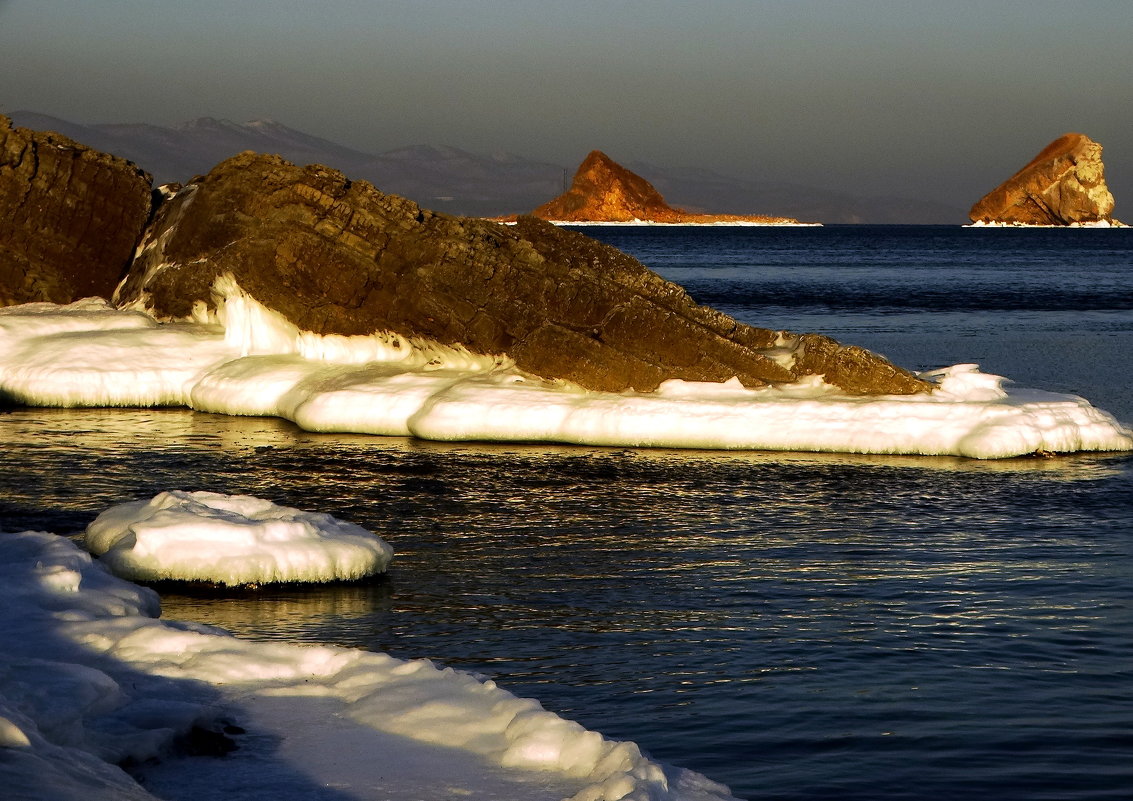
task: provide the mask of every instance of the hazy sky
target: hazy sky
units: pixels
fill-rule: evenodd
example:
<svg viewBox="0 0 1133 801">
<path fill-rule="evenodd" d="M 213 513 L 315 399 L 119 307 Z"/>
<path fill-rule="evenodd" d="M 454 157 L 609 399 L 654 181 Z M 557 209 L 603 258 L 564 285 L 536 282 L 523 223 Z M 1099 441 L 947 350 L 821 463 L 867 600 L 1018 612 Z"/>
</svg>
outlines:
<svg viewBox="0 0 1133 801">
<path fill-rule="evenodd" d="M 0 111 L 33 110 L 82 123 L 141 122 L 173 124 L 205 115 L 243 121 L 263 117 L 373 153 L 411 144 L 447 144 L 482 153 L 504 151 L 574 167 L 591 148 L 603 149 L 616 160 L 707 167 L 724 173 L 871 194 L 935 197 L 966 208 L 1061 133 L 1080 130 L 1101 143 L 1118 216 L 1133 217 L 1133 9 L 1128 0 L 933 0 L 627 1 L 481 2 L 470 0 L 0 0 Z"/>
</svg>

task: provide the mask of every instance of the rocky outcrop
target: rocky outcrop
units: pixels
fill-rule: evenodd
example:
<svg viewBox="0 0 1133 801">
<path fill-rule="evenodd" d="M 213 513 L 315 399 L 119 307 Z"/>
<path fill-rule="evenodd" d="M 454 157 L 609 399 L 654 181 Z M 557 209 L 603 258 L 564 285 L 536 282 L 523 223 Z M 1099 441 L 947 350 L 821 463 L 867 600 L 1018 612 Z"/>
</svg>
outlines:
<svg viewBox="0 0 1133 801">
<path fill-rule="evenodd" d="M 769 224 L 797 224 L 797 219 L 759 215 L 701 214 L 689 212 L 669 206 L 659 192 L 645 179 L 616 163 L 602 152 L 595 150 L 586 157 L 578 169 L 569 190 L 553 200 L 536 208 L 530 215 L 541 219 L 563 222 L 626 222 L 641 221 L 676 224 L 706 224 L 724 222 L 749 222 Z"/>
<path fill-rule="evenodd" d="M 1083 134 L 1068 133 L 1052 142 L 1024 167 L 973 205 L 969 215 L 972 222 L 1030 225 L 1047 225 L 1060 226 L 1111 221 L 1114 199 L 1105 182 L 1101 146 Z"/>
<path fill-rule="evenodd" d="M 13 127 L 7 118 L 0 115 L 0 306 L 39 301 L 65 303 L 92 295 L 108 297 L 125 272 L 151 212 L 152 196 L 150 176 L 128 161 L 86 147 L 58 134 Z"/>
<path fill-rule="evenodd" d="M 161 207 L 139 257 L 115 299 L 120 304 L 141 304 L 161 317 L 189 317 L 195 304 L 214 304 L 212 288 L 217 277 L 229 273 L 244 291 L 304 330 L 320 334 L 363 335 L 381 331 L 463 346 L 480 354 L 506 354 L 523 370 L 542 377 L 565 379 L 595 390 L 651 390 L 668 378 L 719 382 L 737 376 L 747 387 L 786 382 L 817 373 L 850 393 L 910 393 L 929 389 L 928 385 L 872 353 L 813 334 L 795 335 L 746 326 L 723 314 L 696 304 L 682 288 L 659 277 L 629 256 L 589 238 L 528 216 L 511 226 L 435 213 L 322 166 L 297 167 L 277 157 L 245 152 L 216 166 L 208 175 L 187 186 Z"/>
</svg>

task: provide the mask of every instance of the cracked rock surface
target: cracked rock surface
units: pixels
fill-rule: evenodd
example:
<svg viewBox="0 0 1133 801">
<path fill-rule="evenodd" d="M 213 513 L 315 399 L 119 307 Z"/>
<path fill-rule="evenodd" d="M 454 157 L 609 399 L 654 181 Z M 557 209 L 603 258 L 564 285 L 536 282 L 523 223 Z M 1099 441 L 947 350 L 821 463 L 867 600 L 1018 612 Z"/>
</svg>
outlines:
<svg viewBox="0 0 1133 801">
<path fill-rule="evenodd" d="M 514 226 L 439 214 L 318 165 L 298 167 L 278 157 L 246 152 L 227 160 L 183 188 L 160 208 L 128 277 L 115 299 L 119 304 L 140 302 L 156 316 L 186 318 L 197 301 L 212 306 L 211 288 L 216 277 L 229 272 L 244 291 L 300 328 L 319 334 L 363 335 L 383 331 L 461 345 L 476 353 L 507 355 L 523 370 L 542 377 L 565 379 L 596 391 L 651 390 L 668 378 L 723 382 L 735 376 L 750 387 L 794 381 L 803 376 L 823 373 L 827 381 L 853 394 L 904 394 L 927 390 L 929 385 L 871 352 L 813 334 L 794 335 L 746 326 L 723 314 L 695 303 L 682 288 L 657 276 L 633 258 L 599 242 L 531 217 L 521 217 Z"/>
<path fill-rule="evenodd" d="M 7 117 L 0 117 L 0 306 L 40 301 L 66 303 L 88 296 L 109 297 L 128 267 L 152 209 L 151 177 L 128 161 L 86 147 L 56 133 L 38 132 L 12 126 Z"/>
<path fill-rule="evenodd" d="M 1030 225 L 1065 225 L 1111 221 L 1114 199 L 1105 182 L 1101 145 L 1083 134 L 1068 133 L 1050 143 L 1024 167 L 977 202 L 968 214 L 973 222 L 991 222 Z"/>
</svg>

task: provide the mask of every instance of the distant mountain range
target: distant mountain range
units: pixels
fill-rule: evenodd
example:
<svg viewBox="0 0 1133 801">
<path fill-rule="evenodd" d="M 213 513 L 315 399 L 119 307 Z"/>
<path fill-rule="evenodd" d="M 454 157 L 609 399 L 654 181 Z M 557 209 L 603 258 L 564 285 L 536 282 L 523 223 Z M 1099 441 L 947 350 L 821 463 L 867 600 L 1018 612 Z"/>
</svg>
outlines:
<svg viewBox="0 0 1133 801">
<path fill-rule="evenodd" d="M 56 131 L 84 144 L 129 159 L 153 175 L 157 184 L 183 182 L 209 171 L 217 163 L 244 150 L 278 154 L 298 164 L 320 163 L 342 171 L 353 180 L 367 180 L 384 192 L 406 196 L 426 208 L 468 216 L 501 216 L 528 212 L 564 192 L 566 176 L 574 167 L 529 160 L 511 154 L 481 155 L 451 147 L 413 146 L 371 155 L 267 120 L 238 123 L 206 117 L 170 127 L 139 123 L 81 124 L 34 112 L 18 111 L 7 114 L 17 126 Z M 732 178 L 706 169 L 676 169 L 640 162 L 626 162 L 626 166 L 649 181 L 671 204 L 696 212 L 776 215 L 827 223 L 958 223 L 966 220 L 966 210 L 928 200 L 887 197 L 858 197 L 811 187 Z"/>
</svg>

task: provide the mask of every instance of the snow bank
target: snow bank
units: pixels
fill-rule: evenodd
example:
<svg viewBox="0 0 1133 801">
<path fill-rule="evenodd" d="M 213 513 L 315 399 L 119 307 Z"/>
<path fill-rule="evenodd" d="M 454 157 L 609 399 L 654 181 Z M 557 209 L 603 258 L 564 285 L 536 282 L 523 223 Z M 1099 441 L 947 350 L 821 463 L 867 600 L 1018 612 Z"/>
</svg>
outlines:
<svg viewBox="0 0 1133 801">
<path fill-rule="evenodd" d="M 139 312 L 115 310 L 103 301 L 91 298 L 64 307 L 42 302 L 0 309 L 0 391 L 13 399 L 33 405 L 58 406 L 90 406 L 187 405 L 187 391 L 204 372 L 238 356 L 239 352 L 225 342 L 225 330 L 218 325 L 162 324 Z"/>
<path fill-rule="evenodd" d="M 669 381 L 653 393 L 601 393 L 521 374 L 506 360 L 388 334 L 365 337 L 319 337 L 303 332 L 247 296 L 227 277 L 216 285 L 219 313 L 194 323 L 157 324 L 133 311 L 116 312 L 88 301 L 64 307 L 43 304 L 0 311 L 0 392 L 30 405 L 182 404 L 204 412 L 281 416 L 310 431 L 412 436 L 426 439 L 543 442 L 633 447 L 784 450 L 884 454 L 954 455 L 990 459 L 1044 452 L 1133 450 L 1133 432 L 1080 397 L 1004 387 L 1005 378 L 980 373 L 976 365 L 957 365 L 928 375 L 940 385 L 936 391 L 913 396 L 844 397 L 815 377 L 792 386 L 748 390 L 734 381 L 721 384 Z M 121 315 L 122 328 L 113 328 L 114 314 Z"/>
<path fill-rule="evenodd" d="M 305 512 L 255 497 L 175 490 L 163 492 L 150 500 L 121 504 L 102 512 L 86 529 L 84 545 L 117 575 L 131 580 L 156 581 L 166 580 L 201 581 L 228 585 L 355 580 L 386 570 L 394 549 L 374 533 L 326 514 Z"/>
<path fill-rule="evenodd" d="M 216 729 L 224 719 L 245 723 L 245 712 L 266 705 L 275 709 L 274 718 L 250 715 L 249 720 L 274 720 L 279 729 L 248 734 L 304 738 L 341 753 L 335 784 L 347 798 L 351 787 L 388 787 L 390 797 L 404 796 L 394 790 L 428 779 L 411 771 L 427 769 L 439 745 L 477 758 L 467 763 L 513 788 L 498 797 L 532 798 L 533 775 L 550 777 L 561 796 L 592 800 L 706 801 L 729 798 L 726 788 L 692 772 L 664 767 L 645 757 L 633 743 L 610 741 L 486 681 L 424 661 L 408 661 L 352 649 L 243 641 L 214 628 L 156 619 L 158 602 L 154 593 L 116 578 L 66 538 L 40 532 L 0 535 L 0 581 L 6 599 L 0 606 L 0 784 L 11 797 L 113 801 L 154 798 L 115 764 L 129 760 L 140 762 L 165 754 L 176 736 L 196 726 Z M 384 751 L 357 753 L 355 745 L 366 731 L 381 731 L 398 741 L 396 761 Z M 332 729 L 303 714 L 309 708 L 338 721 Z M 481 782 L 479 771 L 463 777 L 466 796 Z M 192 758 L 179 763 L 187 777 L 196 773 Z M 306 773 L 302 763 L 288 766 L 297 776 Z"/>
</svg>

